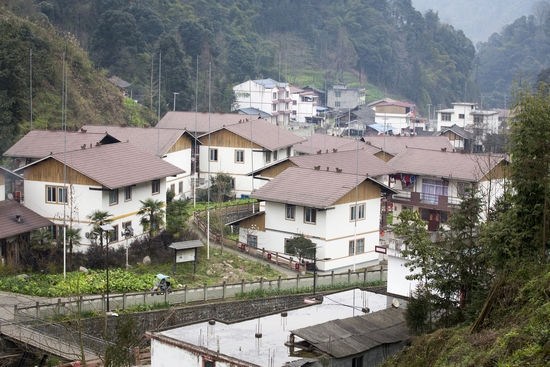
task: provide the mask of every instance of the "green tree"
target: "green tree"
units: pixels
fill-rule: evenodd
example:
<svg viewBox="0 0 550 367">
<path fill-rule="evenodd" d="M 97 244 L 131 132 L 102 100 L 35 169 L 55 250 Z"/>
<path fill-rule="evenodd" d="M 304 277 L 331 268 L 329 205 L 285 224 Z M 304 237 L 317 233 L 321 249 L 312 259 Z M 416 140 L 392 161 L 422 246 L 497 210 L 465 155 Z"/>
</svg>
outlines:
<svg viewBox="0 0 550 367">
<path fill-rule="evenodd" d="M 303 258 L 313 259 L 315 255 L 315 249 L 316 245 L 310 239 L 305 237 L 303 234 L 299 234 L 290 239 L 286 244 L 285 252 L 292 255 L 298 257 L 300 263 Z"/>
<path fill-rule="evenodd" d="M 77 227 L 68 227 L 66 230 L 66 240 L 68 241 L 69 247 L 69 252 L 72 256 L 73 250 L 73 246 L 77 246 L 80 245 L 80 242 L 82 238 L 81 233 L 81 228 Z"/>
<path fill-rule="evenodd" d="M 167 231 L 175 236 L 180 233 L 187 228 L 187 223 L 192 214 L 190 205 L 188 200 L 173 200 L 168 203 L 166 209 L 166 215 Z"/>
<path fill-rule="evenodd" d="M 100 244 L 100 248 L 103 249 L 103 244 L 104 230 L 100 227 L 103 225 L 108 224 L 112 222 L 112 214 L 107 211 L 95 210 L 92 213 L 88 214 L 86 218 L 91 221 L 92 230 L 89 237 L 93 237 L 96 233 L 99 238 Z"/>
<path fill-rule="evenodd" d="M 212 182 L 210 188 L 210 194 L 213 201 L 222 203 L 221 202 L 225 201 L 225 198 L 232 195 L 233 187 L 233 177 L 226 173 L 221 173 L 221 172 L 216 175 L 211 177 Z"/>
<path fill-rule="evenodd" d="M 140 209 L 137 214 L 141 216 L 140 223 L 142 227 L 144 232 L 148 232 L 151 237 L 159 233 L 160 229 L 164 226 L 164 213 L 163 208 L 165 204 L 160 200 L 156 200 L 149 198 L 143 201 L 139 200 L 142 205 Z"/>
<path fill-rule="evenodd" d="M 130 367 L 134 366 L 134 348 L 140 346 L 141 342 L 141 335 L 135 318 L 130 315 L 124 315 L 117 318 L 115 325 L 113 339 L 113 343 L 108 346 L 105 352 L 105 367 Z"/>
</svg>

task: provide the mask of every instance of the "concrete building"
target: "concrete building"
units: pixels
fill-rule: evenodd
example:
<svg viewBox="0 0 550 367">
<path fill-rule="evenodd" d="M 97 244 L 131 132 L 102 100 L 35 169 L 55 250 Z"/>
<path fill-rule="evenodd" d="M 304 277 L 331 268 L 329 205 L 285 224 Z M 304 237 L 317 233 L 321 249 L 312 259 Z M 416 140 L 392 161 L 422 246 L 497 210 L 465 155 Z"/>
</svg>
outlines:
<svg viewBox="0 0 550 367">
<path fill-rule="evenodd" d="M 350 88 L 345 85 L 341 84 L 336 84 L 332 88 L 327 89 L 327 107 L 337 110 L 342 109 L 353 109 L 360 105 L 365 104 L 365 88 Z"/>
</svg>

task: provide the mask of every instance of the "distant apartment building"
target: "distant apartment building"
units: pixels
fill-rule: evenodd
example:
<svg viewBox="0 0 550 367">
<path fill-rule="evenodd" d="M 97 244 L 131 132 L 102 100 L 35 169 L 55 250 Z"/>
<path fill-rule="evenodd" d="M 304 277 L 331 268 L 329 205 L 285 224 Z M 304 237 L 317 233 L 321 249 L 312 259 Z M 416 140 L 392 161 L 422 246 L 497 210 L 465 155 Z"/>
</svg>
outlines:
<svg viewBox="0 0 550 367">
<path fill-rule="evenodd" d="M 352 109 L 360 105 L 365 104 L 365 88 L 350 88 L 345 85 L 341 84 L 336 84 L 332 88 L 327 89 L 327 107 L 335 109 Z"/>
</svg>

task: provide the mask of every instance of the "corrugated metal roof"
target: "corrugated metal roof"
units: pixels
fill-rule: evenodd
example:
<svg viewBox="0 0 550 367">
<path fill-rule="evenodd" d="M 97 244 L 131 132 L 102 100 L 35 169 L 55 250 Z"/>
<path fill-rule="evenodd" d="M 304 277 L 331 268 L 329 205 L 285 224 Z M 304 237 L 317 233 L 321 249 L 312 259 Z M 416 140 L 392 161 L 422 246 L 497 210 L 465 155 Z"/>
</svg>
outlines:
<svg viewBox="0 0 550 367">
<path fill-rule="evenodd" d="M 409 338 L 409 334 L 404 317 L 405 310 L 401 308 L 390 308 L 373 313 L 344 319 L 339 319 L 308 327 L 296 330 L 291 330 L 291 333 L 303 339 L 314 346 L 318 349 L 337 358 L 341 358 L 362 353 L 380 345 L 402 342 Z"/>
<path fill-rule="evenodd" d="M 262 119 L 252 119 L 247 121 L 245 120 L 240 123 L 226 126 L 225 129 L 246 139 L 251 140 L 255 143 L 270 150 L 274 150 L 292 146 L 304 140 L 304 139 L 288 131 L 266 121 Z"/>
<path fill-rule="evenodd" d="M 8 238 L 20 234 L 26 233 L 36 229 L 42 228 L 53 224 L 52 222 L 17 202 L 5 200 L 6 201 L 0 201 L 0 239 Z M 17 221 L 16 215 L 20 215 L 20 221 Z"/>
<path fill-rule="evenodd" d="M 185 171 L 167 162 L 156 156 L 147 153 L 129 143 L 113 143 L 79 150 L 66 153 L 66 165 L 97 182 L 107 188 L 114 189 L 185 173 Z M 60 153 L 32 163 L 31 165 L 39 164 L 46 159 L 55 159 L 63 164 L 64 160 L 64 153 Z M 18 169 L 23 171 L 29 165 Z"/>
<path fill-rule="evenodd" d="M 327 151 L 332 152 L 335 148 L 339 151 L 349 150 L 353 150 L 357 149 L 358 144 L 356 140 L 331 135 L 321 134 L 314 134 L 314 135 L 307 137 L 302 143 L 294 145 L 293 149 L 297 152 L 305 154 L 314 154 L 320 150 L 323 152 Z M 374 154 L 381 151 L 376 147 L 359 142 L 359 147 Z"/>
<path fill-rule="evenodd" d="M 399 172 L 413 174 L 448 178 L 476 182 L 483 178 L 487 173 L 502 161 L 507 159 L 504 155 L 471 154 L 452 152 L 452 150 L 443 151 L 427 150 L 423 149 L 407 148 L 387 163 Z"/>
<path fill-rule="evenodd" d="M 395 169 L 383 161 L 376 157 L 370 152 L 363 149 L 331 153 L 315 154 L 290 157 L 290 160 L 299 167 L 312 169 L 316 166 L 320 166 L 320 169 L 324 171 L 327 170 L 335 172 L 337 166 L 343 173 L 354 174 L 357 172 L 363 176 L 375 177 L 386 174 L 391 174 L 396 173 Z"/>
<path fill-rule="evenodd" d="M 186 133 L 186 130 L 182 128 L 176 129 L 161 129 L 153 128 L 131 127 L 112 126 L 102 125 L 86 125 L 81 128 L 88 132 L 108 134 L 121 142 L 127 142 L 153 155 L 163 155 L 167 153 L 174 144 L 182 135 Z"/>
<path fill-rule="evenodd" d="M 434 150 L 440 151 L 442 148 L 452 152 L 453 148 L 454 148 L 446 136 L 389 136 L 368 136 L 364 137 L 365 142 L 395 156 L 410 147 Z"/>
<path fill-rule="evenodd" d="M 203 242 L 199 240 L 188 240 L 190 241 L 175 242 L 167 247 L 172 248 L 176 250 L 188 249 L 199 248 L 204 246 Z"/>
<path fill-rule="evenodd" d="M 354 174 L 350 174 L 296 167 L 289 167 L 261 188 L 253 192 L 251 197 L 260 200 L 292 204 L 320 209 L 324 209 L 332 205 L 338 200 L 356 187 L 356 183 L 360 183 L 367 179 L 365 176 L 357 176 Z"/>
<path fill-rule="evenodd" d="M 196 131 L 199 136 L 210 131 L 216 130 L 226 125 L 234 124 L 244 119 L 242 115 L 236 114 L 210 113 L 204 112 L 194 113 L 196 112 L 169 111 L 160 121 L 157 125 L 161 128 L 166 128 L 185 129 L 194 135 Z"/>
<path fill-rule="evenodd" d="M 287 83 L 281 82 L 279 82 L 270 78 L 265 78 L 267 79 L 262 79 L 254 80 L 252 81 L 263 86 L 267 89 L 272 89 L 276 87 L 276 86 L 283 87 L 283 88 L 287 86 Z"/>
<path fill-rule="evenodd" d="M 247 107 L 245 108 L 241 108 L 237 111 L 239 111 L 243 114 L 248 115 L 253 115 L 260 116 L 263 118 L 271 117 L 272 116 L 271 114 L 260 110 L 256 108 L 251 107 Z"/>
<path fill-rule="evenodd" d="M 82 145 L 93 146 L 105 137 L 106 133 L 78 132 L 66 132 L 62 131 L 40 130 L 32 130 L 24 136 L 4 153 L 2 156 L 18 158 L 28 158 L 39 159 L 55 153 L 63 152 L 65 148 L 65 139 L 66 141 L 66 147 L 67 151 L 80 150 Z"/>
</svg>

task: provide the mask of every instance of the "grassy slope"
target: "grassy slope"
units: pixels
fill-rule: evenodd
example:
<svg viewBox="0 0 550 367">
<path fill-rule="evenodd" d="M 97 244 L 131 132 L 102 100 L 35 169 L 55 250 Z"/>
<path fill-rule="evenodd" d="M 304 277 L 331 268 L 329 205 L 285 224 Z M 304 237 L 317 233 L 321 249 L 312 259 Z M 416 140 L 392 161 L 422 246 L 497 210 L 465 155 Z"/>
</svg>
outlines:
<svg viewBox="0 0 550 367">
<path fill-rule="evenodd" d="M 414 338 L 412 346 L 386 361 L 385 366 L 405 366 L 409 367 L 440 366 L 545 366 L 550 365 L 550 265 L 536 269 L 530 263 L 530 268 L 519 266 L 515 272 L 507 276 L 507 280 L 499 290 L 497 298 L 492 302 L 493 308 L 489 316 L 485 321 L 480 332 L 471 334 L 469 325 L 448 329 L 442 329 L 430 334 Z"/>
</svg>

